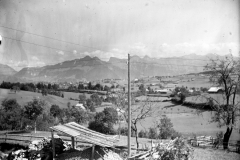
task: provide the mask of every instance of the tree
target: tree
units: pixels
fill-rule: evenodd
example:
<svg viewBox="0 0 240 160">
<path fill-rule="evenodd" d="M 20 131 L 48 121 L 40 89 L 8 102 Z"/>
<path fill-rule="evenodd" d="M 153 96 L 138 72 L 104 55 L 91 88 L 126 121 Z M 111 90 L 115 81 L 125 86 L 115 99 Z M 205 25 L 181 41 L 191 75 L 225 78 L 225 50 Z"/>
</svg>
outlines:
<svg viewBox="0 0 240 160">
<path fill-rule="evenodd" d="M 86 97 L 85 92 L 84 94 L 80 94 L 79 97 L 79 102 L 85 103 L 86 99 Z"/>
<path fill-rule="evenodd" d="M 106 134 L 115 134 L 115 132 L 113 126 L 117 121 L 118 120 L 117 115 L 117 111 L 113 108 L 105 108 L 102 112 L 98 112 L 95 116 L 94 118 L 95 120 L 89 123 L 89 129 L 90 129 Z"/>
<path fill-rule="evenodd" d="M 21 106 L 17 103 L 16 99 L 4 99 L 2 102 L 2 107 L 0 109 L 0 130 L 17 130 L 23 128 L 22 123 L 23 125 L 23 110 Z"/>
<path fill-rule="evenodd" d="M 157 126 L 157 127 L 159 130 L 159 138 L 164 139 L 166 139 L 172 135 L 173 129 L 173 125 L 171 121 L 171 119 L 170 119 L 165 115 L 164 114 L 160 120 L 160 122 Z"/>
<path fill-rule="evenodd" d="M 15 86 L 12 87 L 12 89 L 16 94 L 17 90 L 19 93 L 20 89 L 19 87 L 15 85 Z"/>
<path fill-rule="evenodd" d="M 47 96 L 47 89 L 42 89 L 42 94 L 43 96 Z"/>
<path fill-rule="evenodd" d="M 102 100 L 97 93 L 95 93 L 90 96 L 90 97 L 92 101 L 93 101 L 95 105 L 100 106 L 102 102 Z"/>
<path fill-rule="evenodd" d="M 113 83 L 111 87 L 113 90 L 115 87 L 115 85 Z"/>
<path fill-rule="evenodd" d="M 50 114 L 55 118 L 60 116 L 62 111 L 61 110 L 58 105 L 55 105 L 55 104 L 51 106 L 50 110 Z"/>
<path fill-rule="evenodd" d="M 183 103 L 188 95 L 189 95 L 189 91 L 187 89 L 187 87 L 186 89 L 183 85 L 182 87 L 176 87 L 174 91 L 174 95 L 180 99 L 179 102 Z"/>
<path fill-rule="evenodd" d="M 131 111 L 131 128 L 135 133 L 136 142 L 137 146 L 137 150 L 139 148 L 138 135 L 138 125 L 137 127 L 138 123 L 139 123 L 143 120 L 149 117 L 151 117 L 154 112 L 153 108 L 153 104 L 147 100 L 147 101 L 137 105 L 132 106 Z M 125 109 L 125 113 L 124 113 L 126 121 L 128 122 L 128 111 L 126 107 Z"/>
<path fill-rule="evenodd" d="M 210 80 L 213 84 L 223 88 L 222 101 L 220 102 L 212 97 L 208 98 L 209 99 L 215 102 L 213 106 L 212 104 L 212 108 L 215 114 L 212 118 L 212 122 L 218 122 L 219 126 L 219 127 L 226 126 L 226 131 L 224 135 L 223 141 L 223 145 L 224 149 L 228 149 L 228 144 L 232 131 L 236 124 L 236 121 L 240 115 L 239 113 L 240 113 L 239 101 L 237 102 L 237 91 L 239 90 L 240 86 L 239 87 L 240 81 L 240 59 L 236 60 L 231 54 L 231 56 L 227 56 L 223 58 L 210 59 L 210 63 L 205 66 L 205 70 L 210 71 Z"/>
<path fill-rule="evenodd" d="M 157 139 L 158 137 L 157 128 L 150 127 L 149 130 L 148 134 L 148 138 L 153 139 Z"/>
<path fill-rule="evenodd" d="M 144 84 L 141 84 L 139 87 L 139 89 L 142 95 L 143 94 L 144 95 L 146 91 L 146 88 L 145 90 Z"/>
<path fill-rule="evenodd" d="M 25 111 L 24 112 L 27 118 L 33 121 L 35 125 L 35 134 L 36 132 L 36 121 L 39 115 L 41 115 L 44 109 L 43 107 L 46 105 L 45 101 L 42 101 L 44 100 L 34 98 L 33 100 L 27 103 L 24 107 L 25 107 Z"/>
<path fill-rule="evenodd" d="M 84 89 L 84 85 L 81 83 L 79 83 L 78 88 L 80 90 Z"/>
<path fill-rule="evenodd" d="M 103 112 L 105 116 L 104 122 L 105 121 L 106 123 L 115 124 L 116 124 L 118 120 L 118 114 L 116 110 L 116 109 L 109 107 L 108 107 L 104 109 Z"/>
<path fill-rule="evenodd" d="M 77 108 L 74 106 L 72 106 L 72 108 L 70 110 L 71 117 L 73 117 L 75 122 L 79 124 L 83 124 L 83 123 L 87 122 L 88 118 L 86 117 L 88 116 L 86 112 L 83 110 L 79 108 Z"/>
<path fill-rule="evenodd" d="M 101 90 L 102 87 L 101 84 L 97 83 L 94 87 L 95 90 Z"/>
<path fill-rule="evenodd" d="M 48 87 L 46 88 L 51 89 L 52 89 L 52 87 L 51 83 L 48 83 Z"/>
<path fill-rule="evenodd" d="M 106 84 L 104 87 L 104 91 L 110 91 L 110 86 L 109 88 Z"/>
<path fill-rule="evenodd" d="M 90 81 L 88 84 L 88 89 L 91 90 L 92 90 L 92 85 Z"/>
<path fill-rule="evenodd" d="M 91 111 L 91 112 L 95 112 L 94 101 L 93 103 L 92 99 L 88 99 L 87 98 L 85 107 Z"/>
</svg>

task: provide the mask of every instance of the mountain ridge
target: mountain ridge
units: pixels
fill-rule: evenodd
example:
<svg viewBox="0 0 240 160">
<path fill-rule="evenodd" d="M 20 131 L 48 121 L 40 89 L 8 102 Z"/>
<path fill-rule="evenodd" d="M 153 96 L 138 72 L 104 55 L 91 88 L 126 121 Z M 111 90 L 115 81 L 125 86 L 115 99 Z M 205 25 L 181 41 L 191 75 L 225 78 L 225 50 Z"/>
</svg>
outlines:
<svg viewBox="0 0 240 160">
<path fill-rule="evenodd" d="M 93 81 L 91 80 L 109 79 L 127 79 L 127 59 L 122 59 L 114 57 L 110 57 L 108 61 L 103 61 L 97 57 L 86 56 L 79 59 L 70 60 L 59 63 L 53 65 L 49 65 L 41 67 L 30 67 L 24 68 L 14 74 L 15 77 L 29 81 L 49 81 L 53 82 L 64 81 L 77 81 L 86 80 Z M 190 54 L 185 56 L 179 57 L 153 58 L 146 56 L 142 58 L 138 56 L 131 56 L 131 78 L 138 78 L 146 76 L 168 76 L 185 74 L 202 72 L 204 67 L 207 63 L 208 57 L 205 55 Z M 211 54 L 211 57 L 218 55 Z"/>
</svg>

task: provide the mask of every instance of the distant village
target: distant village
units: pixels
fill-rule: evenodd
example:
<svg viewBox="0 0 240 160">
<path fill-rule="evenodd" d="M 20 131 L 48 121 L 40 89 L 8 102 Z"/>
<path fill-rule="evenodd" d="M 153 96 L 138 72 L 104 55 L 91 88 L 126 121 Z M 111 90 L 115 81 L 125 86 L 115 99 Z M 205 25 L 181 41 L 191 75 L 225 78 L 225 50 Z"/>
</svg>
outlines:
<svg viewBox="0 0 240 160">
<path fill-rule="evenodd" d="M 208 93 L 218 93 L 222 91 L 222 88 L 217 86 L 199 87 L 190 87 L 182 85 L 182 83 L 186 82 L 191 82 L 195 81 L 195 77 L 201 77 L 208 80 L 209 79 L 209 75 L 205 74 L 196 74 L 192 75 L 169 76 L 151 76 L 140 78 L 135 78 L 135 79 L 131 81 L 131 93 L 136 93 L 144 90 L 144 92 L 147 96 L 147 94 L 163 96 L 170 96 L 177 86 L 178 87 L 186 87 L 189 93 L 198 92 L 204 92 L 208 91 Z M 70 91 L 79 90 L 91 93 L 95 92 L 99 94 L 105 95 L 109 93 L 128 92 L 128 87 L 127 80 L 125 79 L 104 79 L 100 80 L 92 81 L 82 80 L 78 82 L 40 82 L 45 85 L 49 85 L 49 83 L 53 86 L 53 85 L 57 85 L 59 90 L 72 90 Z M 93 87 L 89 87 L 89 85 L 91 86 Z"/>
</svg>

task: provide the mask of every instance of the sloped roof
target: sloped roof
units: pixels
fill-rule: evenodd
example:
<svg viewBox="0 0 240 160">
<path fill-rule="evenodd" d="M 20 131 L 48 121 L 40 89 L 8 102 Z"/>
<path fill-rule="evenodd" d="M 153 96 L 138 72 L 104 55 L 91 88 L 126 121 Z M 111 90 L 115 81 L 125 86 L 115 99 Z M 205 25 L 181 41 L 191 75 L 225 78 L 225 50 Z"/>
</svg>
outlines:
<svg viewBox="0 0 240 160">
<path fill-rule="evenodd" d="M 52 130 L 64 133 L 68 135 L 69 136 L 77 138 L 85 142 L 101 146 L 106 147 L 113 147 L 118 140 L 116 135 L 114 136 L 106 135 L 89 129 L 74 122 L 70 122 L 62 125 L 58 125 L 56 126 L 50 127 Z"/>
<path fill-rule="evenodd" d="M 83 104 L 79 103 L 78 102 L 75 106 L 80 108 L 84 110 L 86 109 Z"/>
<path fill-rule="evenodd" d="M 219 92 L 217 91 L 222 90 L 222 88 L 220 87 L 212 87 L 207 91 L 210 92 Z"/>
</svg>

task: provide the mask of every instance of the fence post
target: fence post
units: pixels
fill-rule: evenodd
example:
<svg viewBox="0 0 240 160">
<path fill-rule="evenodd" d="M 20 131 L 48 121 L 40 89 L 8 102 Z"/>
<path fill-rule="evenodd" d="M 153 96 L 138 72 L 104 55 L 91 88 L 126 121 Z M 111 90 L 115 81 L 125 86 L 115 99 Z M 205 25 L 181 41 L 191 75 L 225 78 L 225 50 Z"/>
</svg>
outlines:
<svg viewBox="0 0 240 160">
<path fill-rule="evenodd" d="M 5 133 L 5 144 L 7 141 L 7 133 Z"/>
</svg>

